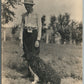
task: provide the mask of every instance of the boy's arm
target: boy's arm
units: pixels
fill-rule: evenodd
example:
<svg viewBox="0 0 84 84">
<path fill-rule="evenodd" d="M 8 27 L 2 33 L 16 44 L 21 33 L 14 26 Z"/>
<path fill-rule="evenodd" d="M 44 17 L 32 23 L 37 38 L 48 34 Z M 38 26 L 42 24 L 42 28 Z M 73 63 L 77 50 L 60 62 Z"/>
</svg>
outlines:
<svg viewBox="0 0 84 84">
<path fill-rule="evenodd" d="M 38 16 L 38 22 L 37 20 L 38 26 L 37 24 L 38 28 L 38 33 L 37 40 L 39 40 L 40 42 L 41 38 L 41 34 L 42 30 L 41 19 L 39 16 L 40 15 L 36 15 Z"/>
</svg>

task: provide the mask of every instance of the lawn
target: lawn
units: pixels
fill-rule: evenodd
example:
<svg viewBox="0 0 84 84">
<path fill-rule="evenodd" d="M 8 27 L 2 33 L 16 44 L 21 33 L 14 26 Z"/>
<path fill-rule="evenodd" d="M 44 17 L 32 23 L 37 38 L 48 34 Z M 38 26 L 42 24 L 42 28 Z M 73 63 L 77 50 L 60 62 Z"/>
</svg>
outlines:
<svg viewBox="0 0 84 84">
<path fill-rule="evenodd" d="M 41 42 L 40 49 L 40 55 L 39 55 L 45 62 L 46 63 L 47 63 L 52 66 L 52 68 L 56 70 L 56 72 L 60 75 L 62 79 L 62 83 L 60 84 L 82 84 L 82 48 L 81 46 L 71 45 L 64 45 L 50 44 L 46 44 Z M 2 84 L 24 84 L 22 83 L 26 84 L 30 84 L 31 83 L 28 78 L 26 79 L 21 77 L 27 73 L 27 68 L 26 63 L 24 63 L 21 57 L 23 53 L 22 47 L 18 41 L 11 40 L 13 41 L 8 41 L 4 43 L 3 42 L 2 52 L 3 50 L 2 57 Z"/>
</svg>

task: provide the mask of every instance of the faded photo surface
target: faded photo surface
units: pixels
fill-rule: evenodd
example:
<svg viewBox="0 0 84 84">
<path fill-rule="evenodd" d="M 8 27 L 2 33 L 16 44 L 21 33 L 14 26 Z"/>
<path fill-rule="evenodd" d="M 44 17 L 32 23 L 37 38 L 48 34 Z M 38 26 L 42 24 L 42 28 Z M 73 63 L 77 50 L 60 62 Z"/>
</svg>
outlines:
<svg viewBox="0 0 84 84">
<path fill-rule="evenodd" d="M 2 84 L 83 84 L 83 58 L 82 54 L 83 38 L 83 26 L 82 7 L 83 1 L 81 0 L 2 0 L 1 3 L 1 52 L 2 50 L 1 58 L 2 62 L 1 64 L 2 68 L 1 72 Z"/>
</svg>

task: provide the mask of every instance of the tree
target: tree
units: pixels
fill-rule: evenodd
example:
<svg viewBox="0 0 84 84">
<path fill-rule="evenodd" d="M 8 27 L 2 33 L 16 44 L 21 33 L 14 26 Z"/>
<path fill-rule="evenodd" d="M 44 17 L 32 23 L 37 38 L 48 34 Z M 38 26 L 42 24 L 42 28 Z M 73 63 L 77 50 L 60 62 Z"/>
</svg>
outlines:
<svg viewBox="0 0 84 84">
<path fill-rule="evenodd" d="M 60 25 L 61 29 L 62 29 L 64 18 L 64 16 L 60 14 L 58 17 L 58 24 Z"/>
<path fill-rule="evenodd" d="M 55 21 L 56 21 L 56 17 L 55 16 L 51 16 L 50 23 L 51 21 L 50 25 L 51 24 L 52 27 Z"/>
<path fill-rule="evenodd" d="M 61 13 L 58 17 L 58 22 L 62 29 L 63 27 L 64 26 L 68 26 L 70 22 L 70 15 L 67 13 L 66 12 L 63 16 Z"/>
<path fill-rule="evenodd" d="M 77 28 L 78 24 L 76 21 L 72 20 L 70 24 L 70 28 L 71 32 Z"/>
<path fill-rule="evenodd" d="M 1 15 L 2 20 L 2 24 L 8 23 L 9 21 L 13 21 L 13 18 L 15 15 L 14 11 L 11 10 L 11 8 L 15 8 L 15 3 L 16 5 L 17 0 L 7 0 L 3 3 L 2 3 L 1 7 L 2 15 L 1 13 L 2 17 Z"/>
<path fill-rule="evenodd" d="M 46 16 L 44 14 L 41 18 L 42 26 L 42 28 L 45 24 L 45 20 Z"/>
<path fill-rule="evenodd" d="M 83 31 L 83 23 L 81 21 L 79 24 L 79 30 Z"/>
<path fill-rule="evenodd" d="M 65 40 L 66 41 L 68 42 L 66 43 L 69 43 L 70 37 L 70 24 L 69 26 L 70 20 L 70 15 L 67 13 L 66 12 L 63 16 L 61 13 L 58 17 L 58 19 L 59 29 L 58 29 L 61 36 L 61 41 L 63 45 Z"/>
<path fill-rule="evenodd" d="M 46 21 L 46 16 L 44 14 L 41 18 L 42 28 L 42 37 L 44 37 L 46 30 L 45 25 L 46 27 L 45 19 Z"/>
<path fill-rule="evenodd" d="M 64 17 L 63 25 L 66 26 L 68 26 L 70 21 L 70 15 L 67 13 L 65 13 L 63 17 Z"/>
</svg>

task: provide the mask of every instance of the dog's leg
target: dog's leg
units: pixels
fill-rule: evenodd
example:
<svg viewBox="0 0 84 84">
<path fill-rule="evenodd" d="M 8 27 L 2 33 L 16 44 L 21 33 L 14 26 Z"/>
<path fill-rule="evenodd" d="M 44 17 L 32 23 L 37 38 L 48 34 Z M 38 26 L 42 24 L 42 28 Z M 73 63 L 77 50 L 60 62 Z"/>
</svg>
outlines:
<svg viewBox="0 0 84 84">
<path fill-rule="evenodd" d="M 34 82 L 33 80 L 32 84 L 36 84 L 39 80 L 38 76 L 37 76 L 31 68 L 29 65 L 29 68 L 31 72 L 34 76 Z"/>
</svg>

